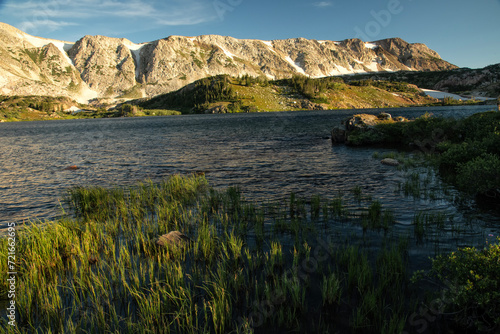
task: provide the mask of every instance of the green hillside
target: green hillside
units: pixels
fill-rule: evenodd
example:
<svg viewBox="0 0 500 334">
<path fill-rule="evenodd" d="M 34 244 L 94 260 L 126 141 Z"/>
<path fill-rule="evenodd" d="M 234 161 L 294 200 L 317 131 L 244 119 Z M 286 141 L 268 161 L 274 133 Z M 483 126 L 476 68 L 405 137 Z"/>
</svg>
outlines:
<svg viewBox="0 0 500 334">
<path fill-rule="evenodd" d="M 264 77 L 255 77 L 245 76 L 237 78 L 223 75 L 201 79 L 176 91 L 164 94 L 148 99 L 141 99 L 126 101 L 115 107 L 109 105 L 107 111 L 104 107 L 81 105 L 66 97 L 26 96 L 0 96 L 0 121 L 41 120 L 79 118 L 125 117 L 201 113 L 224 113 L 302 110 L 326 110 L 403 107 L 448 104 L 477 103 L 451 100 L 440 101 L 426 96 L 416 85 L 398 81 L 381 79 L 377 80 L 367 77 L 349 77 L 348 79 L 340 77 L 310 78 L 303 76 L 295 76 L 289 79 L 271 81 Z M 78 106 L 86 111 L 75 114 L 66 111 L 70 106 Z"/>
<path fill-rule="evenodd" d="M 254 78 L 246 76 L 237 78 L 226 76 L 216 76 L 197 81 L 177 91 L 155 97 L 150 99 L 135 101 L 140 107 L 150 109 L 164 109 L 177 110 L 183 113 L 275 111 L 298 110 L 319 110 L 403 107 L 439 104 L 444 102 L 425 96 L 415 85 L 402 82 L 380 81 L 368 80 L 347 82 L 343 79 L 338 77 L 330 77 L 313 79 L 303 76 L 295 76 L 289 79 L 270 81 L 263 77 Z M 446 101 L 450 103 L 459 101 Z"/>
<path fill-rule="evenodd" d="M 0 95 L 0 121 L 40 120 L 59 119 L 74 118 L 70 112 L 63 111 L 78 104 L 69 98 L 65 97 L 30 96 L 6 96 Z"/>
</svg>

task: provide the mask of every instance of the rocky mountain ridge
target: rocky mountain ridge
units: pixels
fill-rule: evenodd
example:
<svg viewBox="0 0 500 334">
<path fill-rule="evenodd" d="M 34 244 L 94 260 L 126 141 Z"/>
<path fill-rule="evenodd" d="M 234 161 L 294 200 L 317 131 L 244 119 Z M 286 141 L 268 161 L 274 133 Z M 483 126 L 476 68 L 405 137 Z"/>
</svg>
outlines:
<svg viewBox="0 0 500 334">
<path fill-rule="evenodd" d="M 418 72 L 402 71 L 390 73 L 370 73 L 347 76 L 342 76 L 346 83 L 359 80 L 388 81 L 406 82 L 420 87 L 457 94 L 465 97 L 476 98 L 490 98 L 497 99 L 500 95 L 500 64 L 495 64 L 480 69 L 460 68 L 449 70 L 430 72 Z"/>
<path fill-rule="evenodd" d="M 311 40 L 300 38 L 268 41 L 235 39 L 231 37 L 208 35 L 193 37 L 173 36 L 146 43 L 136 44 L 126 39 L 113 38 L 102 36 L 85 36 L 74 43 L 34 37 L 4 23 L 0 23 L 0 95 L 33 95 L 68 96 L 83 102 L 98 98 L 127 99 L 155 96 L 176 90 L 204 77 L 222 74 L 235 75 L 265 76 L 269 79 L 280 79 L 299 74 L 315 78 L 346 74 L 395 71 L 432 71 L 452 69 L 457 67 L 445 61 L 434 51 L 423 44 L 410 44 L 398 38 L 388 39 L 367 43 L 357 39 L 350 39 L 338 42 Z"/>
</svg>

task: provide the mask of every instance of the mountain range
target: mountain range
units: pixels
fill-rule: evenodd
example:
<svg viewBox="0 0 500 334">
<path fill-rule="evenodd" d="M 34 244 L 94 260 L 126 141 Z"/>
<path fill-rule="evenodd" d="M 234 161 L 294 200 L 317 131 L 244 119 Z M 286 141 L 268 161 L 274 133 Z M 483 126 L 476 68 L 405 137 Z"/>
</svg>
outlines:
<svg viewBox="0 0 500 334">
<path fill-rule="evenodd" d="M 349 74 L 435 71 L 454 70 L 456 66 L 442 59 L 437 52 L 420 43 L 410 44 L 399 38 L 386 39 L 367 43 L 357 39 L 348 39 L 341 41 L 324 41 L 301 38 L 268 41 L 243 39 L 214 35 L 206 35 L 194 37 L 172 36 L 155 41 L 137 44 L 126 39 L 101 36 L 85 36 L 75 42 L 62 41 L 32 36 L 4 23 L 0 23 L 0 95 L 31 95 L 66 96 L 83 103 L 97 99 L 122 100 L 152 97 L 174 91 L 205 77 L 224 74 L 236 77 L 246 75 L 255 77 L 264 76 L 270 79 L 281 79 L 299 75 L 315 78 Z"/>
</svg>

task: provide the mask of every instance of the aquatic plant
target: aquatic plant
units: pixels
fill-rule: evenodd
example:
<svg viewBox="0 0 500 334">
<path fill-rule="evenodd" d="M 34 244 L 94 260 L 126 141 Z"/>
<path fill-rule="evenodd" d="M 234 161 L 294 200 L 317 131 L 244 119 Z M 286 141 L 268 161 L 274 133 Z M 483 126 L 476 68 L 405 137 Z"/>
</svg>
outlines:
<svg viewBox="0 0 500 334">
<path fill-rule="evenodd" d="M 338 312 L 349 315 L 345 322 L 354 330 L 375 332 L 400 330 L 416 302 L 405 301 L 401 296 L 413 297 L 407 291 L 406 243 L 394 240 L 388 232 L 382 236 L 385 246 L 375 251 L 363 238 L 346 237 L 330 232 L 331 227 L 349 224 L 356 226 L 365 218 L 370 228 L 391 230 L 395 214 L 383 208 L 381 200 L 372 200 L 364 207 L 354 198 L 339 193 L 333 198 L 314 197 L 308 202 L 292 193 L 286 203 L 248 203 L 237 187 L 219 191 L 210 188 L 204 175 L 182 176 L 174 176 L 157 183 L 145 181 L 128 188 L 73 188 L 68 192 L 67 205 L 68 217 L 55 222 L 31 225 L 18 232 L 18 256 L 23 260 L 18 265 L 18 293 L 19 332 L 139 332 L 145 328 L 160 328 L 165 332 L 251 332 L 261 326 L 277 331 L 297 329 L 320 331 L 337 330 L 336 324 L 326 321 Z M 0 239 L 0 293 L 5 297 L 9 288 L 7 277 L 7 239 Z M 157 244 L 158 237 L 172 231 L 183 231 L 190 239 L 182 246 Z M 441 226 L 446 218 L 435 214 L 426 218 L 422 215 L 423 226 Z M 348 217 L 347 205 L 355 206 Z M 0 324 L 6 329 L 5 319 Z"/>
</svg>

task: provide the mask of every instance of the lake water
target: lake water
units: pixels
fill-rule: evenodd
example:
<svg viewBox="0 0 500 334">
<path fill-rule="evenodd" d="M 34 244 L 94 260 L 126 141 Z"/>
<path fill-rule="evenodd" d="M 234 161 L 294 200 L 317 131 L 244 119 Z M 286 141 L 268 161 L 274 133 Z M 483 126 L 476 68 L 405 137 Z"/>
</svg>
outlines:
<svg viewBox="0 0 500 334">
<path fill-rule="evenodd" d="M 0 220 L 3 229 L 9 221 L 44 220 L 55 219 L 60 213 L 59 199 L 70 186 L 80 185 L 125 186 L 149 178 L 156 181 L 175 173 L 205 172 L 210 184 L 217 188 L 239 186 L 247 199 L 264 201 L 288 197 L 291 191 L 306 197 L 316 193 L 331 198 L 339 191 L 348 191 L 358 184 L 367 193 L 395 212 L 397 223 L 394 230 L 407 231 L 415 214 L 418 210 L 438 210 L 459 216 L 462 221 L 474 221 L 475 229 L 465 236 L 447 239 L 444 247 L 451 248 L 469 243 L 471 234 L 479 244 L 487 236 L 500 234 L 500 220 L 497 215 L 481 212 L 471 204 L 459 207 L 445 199 L 432 200 L 415 200 L 395 191 L 399 182 L 404 182 L 404 172 L 381 164 L 380 160 L 372 157 L 374 151 L 389 151 L 381 149 L 332 146 L 329 138 L 331 129 L 347 117 L 358 112 L 377 113 L 383 111 L 411 118 L 430 112 L 436 115 L 463 117 L 481 111 L 491 110 L 491 106 L 421 108 L 293 112 L 127 118 L 8 123 L 0 123 L 0 189 L 1 195 Z M 65 168 L 74 165 L 79 169 L 69 171 Z"/>
</svg>

